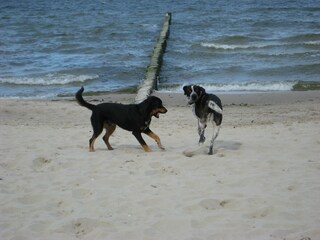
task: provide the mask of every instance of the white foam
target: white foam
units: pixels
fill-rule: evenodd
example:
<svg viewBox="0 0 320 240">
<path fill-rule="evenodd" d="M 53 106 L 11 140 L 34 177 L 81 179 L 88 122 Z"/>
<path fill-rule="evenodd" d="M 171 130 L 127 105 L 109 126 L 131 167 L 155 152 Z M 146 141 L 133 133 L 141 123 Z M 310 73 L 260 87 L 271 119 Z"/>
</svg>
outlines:
<svg viewBox="0 0 320 240">
<path fill-rule="evenodd" d="M 205 88 L 207 92 L 254 92 L 275 91 L 288 91 L 292 90 L 293 85 L 297 83 L 292 81 L 288 81 L 286 82 L 265 82 L 257 83 L 259 82 L 245 83 L 232 83 L 226 84 L 228 83 L 222 84 L 200 84 L 201 86 Z M 160 85 L 159 91 L 162 92 L 172 92 L 177 93 L 182 92 L 182 85 L 180 86 L 174 85 L 176 86 L 168 87 L 161 87 Z"/>
<path fill-rule="evenodd" d="M 292 88 L 294 84 L 293 82 L 273 82 L 261 83 L 257 83 L 253 82 L 255 83 L 233 83 L 229 84 L 213 85 L 204 85 L 205 88 L 209 90 L 216 91 L 290 91 Z"/>
<path fill-rule="evenodd" d="M 304 43 L 307 45 L 320 45 L 320 41 L 309 41 Z"/>
<path fill-rule="evenodd" d="M 17 96 L 1 96 L 0 99 L 11 100 L 42 100 L 53 99 L 57 98 L 57 95 L 54 93 L 43 93 L 41 94 L 35 95 Z"/>
<path fill-rule="evenodd" d="M 236 44 L 220 44 L 216 43 L 204 42 L 205 43 L 201 43 L 201 46 L 209 48 L 219 49 L 226 50 L 244 49 L 255 48 L 262 48 L 275 46 L 279 46 L 279 44 L 275 45 L 276 44 L 246 44 L 242 45 Z"/>
<path fill-rule="evenodd" d="M 99 77 L 99 76 L 95 74 L 89 75 L 83 75 L 63 74 L 48 74 L 44 76 L 30 77 L 4 77 L 0 78 L 0 83 L 14 84 L 21 85 L 46 85 L 44 86 L 51 85 L 61 85 L 73 83 L 78 82 L 84 82 L 86 81 L 95 79 Z"/>
<path fill-rule="evenodd" d="M 208 43 L 201 43 L 201 46 L 210 48 L 221 49 L 227 50 L 242 49 L 246 49 L 251 47 L 248 45 L 230 45 L 224 44 Z"/>
</svg>

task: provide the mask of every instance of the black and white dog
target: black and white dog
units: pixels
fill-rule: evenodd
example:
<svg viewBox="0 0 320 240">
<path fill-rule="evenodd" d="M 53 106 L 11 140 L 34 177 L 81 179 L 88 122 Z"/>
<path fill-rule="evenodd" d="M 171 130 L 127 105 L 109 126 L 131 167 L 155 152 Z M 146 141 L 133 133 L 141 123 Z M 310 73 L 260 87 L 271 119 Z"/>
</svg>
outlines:
<svg viewBox="0 0 320 240">
<path fill-rule="evenodd" d="M 219 133 L 222 120 L 222 114 L 223 110 L 220 98 L 213 94 L 208 94 L 203 87 L 196 85 L 188 85 L 183 87 L 184 93 L 188 98 L 188 104 L 193 106 L 193 113 L 197 116 L 198 120 L 198 132 L 200 137 L 199 144 L 205 142 L 205 138 L 204 133 L 207 126 L 207 121 L 211 121 L 214 127 L 213 134 L 210 145 L 208 154 L 210 155 L 213 154 L 213 147 L 214 141 L 217 137 Z"/>
</svg>

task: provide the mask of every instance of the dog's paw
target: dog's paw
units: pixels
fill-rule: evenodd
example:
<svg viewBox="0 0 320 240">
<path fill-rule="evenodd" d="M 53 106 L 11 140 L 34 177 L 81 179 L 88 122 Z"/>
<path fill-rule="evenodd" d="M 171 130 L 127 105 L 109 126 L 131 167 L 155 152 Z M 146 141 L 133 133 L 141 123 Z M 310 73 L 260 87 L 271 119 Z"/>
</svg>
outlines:
<svg viewBox="0 0 320 240">
<path fill-rule="evenodd" d="M 160 144 L 158 145 L 159 149 L 164 150 L 165 150 L 165 147 L 162 145 Z"/>
<path fill-rule="evenodd" d="M 143 148 L 145 152 L 152 152 L 151 148 L 147 145 L 142 145 Z"/>
<path fill-rule="evenodd" d="M 213 155 L 213 145 L 209 147 L 208 155 Z"/>
<path fill-rule="evenodd" d="M 203 135 L 201 137 L 200 135 L 199 144 L 200 144 L 204 143 L 206 139 Z"/>
</svg>

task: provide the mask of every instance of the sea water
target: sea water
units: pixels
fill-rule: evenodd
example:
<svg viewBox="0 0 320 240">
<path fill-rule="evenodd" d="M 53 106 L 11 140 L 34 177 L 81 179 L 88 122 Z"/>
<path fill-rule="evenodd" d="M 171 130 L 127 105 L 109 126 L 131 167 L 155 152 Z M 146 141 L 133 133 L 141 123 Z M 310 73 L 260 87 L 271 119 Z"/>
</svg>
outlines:
<svg viewBox="0 0 320 240">
<path fill-rule="evenodd" d="M 195 0 L 181 1 L 163 0 L 151 1 L 147 0 L 133 1 L 97 0 L 93 1 L 77 0 L 12 0 L 0 2 L 0 98 L 46 98 L 73 94 L 83 85 L 86 92 L 111 92 L 136 88 L 141 84 L 166 13 L 172 12 L 172 21 L 169 38 L 158 85 L 159 91 L 180 92 L 184 84 L 196 83 L 204 86 L 211 92 L 287 91 L 291 90 L 293 85 L 299 81 L 320 81 L 320 0 L 289 0 L 285 1 L 271 0 Z"/>
</svg>

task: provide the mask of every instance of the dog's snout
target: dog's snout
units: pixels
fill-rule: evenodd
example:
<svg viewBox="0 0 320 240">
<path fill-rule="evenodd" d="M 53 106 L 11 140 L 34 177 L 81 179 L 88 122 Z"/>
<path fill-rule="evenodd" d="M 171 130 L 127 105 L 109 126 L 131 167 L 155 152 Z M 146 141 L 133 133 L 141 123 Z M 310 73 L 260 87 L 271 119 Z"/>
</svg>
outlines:
<svg viewBox="0 0 320 240">
<path fill-rule="evenodd" d="M 166 113 L 168 111 L 163 105 L 162 108 L 162 113 Z"/>
</svg>

